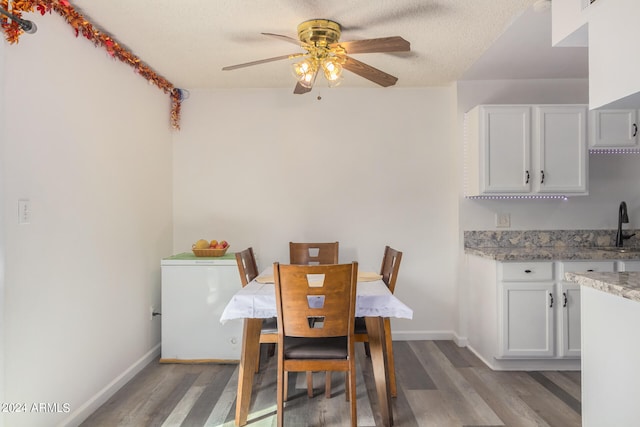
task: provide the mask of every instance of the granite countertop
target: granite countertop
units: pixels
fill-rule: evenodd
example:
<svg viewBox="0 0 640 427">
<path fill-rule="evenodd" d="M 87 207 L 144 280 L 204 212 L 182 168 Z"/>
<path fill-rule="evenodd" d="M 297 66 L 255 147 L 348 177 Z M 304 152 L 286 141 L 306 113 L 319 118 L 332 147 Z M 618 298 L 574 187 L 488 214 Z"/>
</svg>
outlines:
<svg viewBox="0 0 640 427">
<path fill-rule="evenodd" d="M 640 302 L 640 272 L 622 272 L 614 273 L 591 272 L 587 273 L 565 273 L 566 280 L 576 282 L 581 285 L 593 288 L 614 295 L 635 301 Z"/>
<path fill-rule="evenodd" d="M 465 254 L 473 255 L 498 261 L 540 261 L 571 260 L 640 260 L 640 251 L 622 253 L 602 247 L 577 247 L 568 246 L 564 247 L 464 247 Z"/>
</svg>

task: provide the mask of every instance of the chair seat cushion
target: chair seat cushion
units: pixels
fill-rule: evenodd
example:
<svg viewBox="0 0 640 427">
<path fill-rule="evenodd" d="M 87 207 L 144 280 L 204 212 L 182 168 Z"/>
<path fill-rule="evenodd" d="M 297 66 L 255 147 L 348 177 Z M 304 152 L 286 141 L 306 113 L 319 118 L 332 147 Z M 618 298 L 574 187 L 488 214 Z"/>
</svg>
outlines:
<svg viewBox="0 0 640 427">
<path fill-rule="evenodd" d="M 347 342 L 347 337 L 310 338 L 292 337 L 285 337 L 284 342 L 284 359 L 346 359 L 348 355 Z"/>
<path fill-rule="evenodd" d="M 363 317 L 356 317 L 355 319 L 354 332 L 356 334 L 366 334 L 367 332 L 365 318 Z"/>
<path fill-rule="evenodd" d="M 266 334 L 276 334 L 278 333 L 277 322 L 277 317 L 270 317 L 272 318 L 267 318 L 263 319 L 261 330 L 261 333 Z"/>
</svg>

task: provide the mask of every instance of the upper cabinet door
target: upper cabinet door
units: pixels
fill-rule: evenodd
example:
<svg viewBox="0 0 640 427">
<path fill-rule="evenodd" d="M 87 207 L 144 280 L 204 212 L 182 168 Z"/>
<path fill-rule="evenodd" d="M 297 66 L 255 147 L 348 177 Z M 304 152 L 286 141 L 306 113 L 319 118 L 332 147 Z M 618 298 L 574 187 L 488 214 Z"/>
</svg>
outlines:
<svg viewBox="0 0 640 427">
<path fill-rule="evenodd" d="M 526 193 L 530 191 L 531 187 L 530 147 L 531 143 L 531 109 L 527 106 L 482 106 L 480 110 L 479 132 L 480 138 L 481 187 L 482 193 Z"/>
<path fill-rule="evenodd" d="M 539 106 L 535 107 L 536 121 L 534 129 L 534 137 L 536 149 L 535 163 L 537 176 L 534 182 L 534 191 L 541 193 L 556 193 L 587 194 L 587 149 L 586 145 L 587 117 L 587 106 Z"/>
<path fill-rule="evenodd" d="M 594 110 L 589 113 L 590 124 L 589 141 L 590 147 L 596 148 L 625 149 L 638 147 L 638 133 L 637 110 L 633 109 L 623 109 L 619 110 Z"/>
</svg>

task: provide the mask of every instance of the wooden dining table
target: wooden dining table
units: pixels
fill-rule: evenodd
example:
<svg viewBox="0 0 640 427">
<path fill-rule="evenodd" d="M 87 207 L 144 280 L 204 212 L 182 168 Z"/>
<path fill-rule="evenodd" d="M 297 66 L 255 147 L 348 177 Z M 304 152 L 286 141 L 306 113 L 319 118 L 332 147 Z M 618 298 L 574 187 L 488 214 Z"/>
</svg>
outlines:
<svg viewBox="0 0 640 427">
<path fill-rule="evenodd" d="M 219 321 L 224 323 L 232 319 L 244 319 L 243 338 L 238 383 L 235 420 L 236 426 L 245 426 L 248 420 L 253 383 L 257 360 L 260 349 L 260 335 L 263 318 L 277 317 L 275 286 L 272 282 L 273 270 L 270 266 L 256 278 L 237 292 L 228 303 Z M 365 318 L 375 385 L 383 426 L 393 426 L 393 419 L 384 328 L 384 317 L 391 317 L 412 319 L 413 311 L 389 291 L 382 279 L 363 270 L 359 273 L 356 297 L 356 316 Z"/>
</svg>

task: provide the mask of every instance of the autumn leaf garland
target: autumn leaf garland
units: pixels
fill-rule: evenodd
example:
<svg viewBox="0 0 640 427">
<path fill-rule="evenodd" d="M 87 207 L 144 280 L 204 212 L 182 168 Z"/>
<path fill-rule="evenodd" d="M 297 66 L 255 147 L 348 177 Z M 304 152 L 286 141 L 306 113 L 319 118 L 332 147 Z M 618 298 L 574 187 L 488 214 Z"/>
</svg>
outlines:
<svg viewBox="0 0 640 427">
<path fill-rule="evenodd" d="M 76 37 L 82 36 L 92 42 L 97 47 L 104 48 L 110 56 L 123 62 L 134 68 L 135 72 L 168 94 L 171 100 L 171 124 L 174 129 L 179 129 L 180 115 L 180 109 L 182 98 L 182 91 L 155 72 L 130 51 L 123 47 L 109 35 L 98 29 L 73 7 L 68 0 L 14 0 L 9 5 L 9 0 L 0 0 L 0 6 L 17 17 L 21 17 L 23 12 L 39 12 L 42 16 L 53 11 L 59 14 L 74 29 Z M 23 31 L 18 23 L 3 16 L 0 19 L 0 25 L 5 34 L 5 39 L 11 44 L 17 43 Z"/>
</svg>

